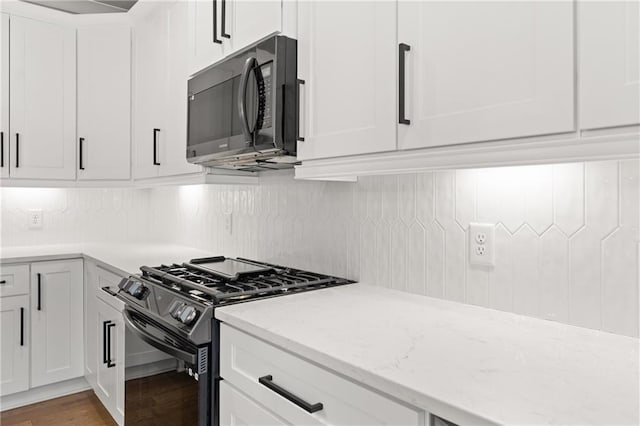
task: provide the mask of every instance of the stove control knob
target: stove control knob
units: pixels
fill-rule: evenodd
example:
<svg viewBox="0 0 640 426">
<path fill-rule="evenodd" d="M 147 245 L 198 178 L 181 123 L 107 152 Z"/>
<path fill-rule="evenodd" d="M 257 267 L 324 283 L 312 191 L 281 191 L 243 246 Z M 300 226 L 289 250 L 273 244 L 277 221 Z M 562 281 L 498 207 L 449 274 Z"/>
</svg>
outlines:
<svg viewBox="0 0 640 426">
<path fill-rule="evenodd" d="M 140 283 L 138 282 L 133 282 L 126 290 L 130 295 L 140 300 L 143 299 L 147 288 Z"/>
<path fill-rule="evenodd" d="M 185 306 L 179 316 L 179 319 L 183 324 L 188 325 L 192 324 L 195 319 L 197 315 L 197 310 L 192 306 Z"/>
</svg>

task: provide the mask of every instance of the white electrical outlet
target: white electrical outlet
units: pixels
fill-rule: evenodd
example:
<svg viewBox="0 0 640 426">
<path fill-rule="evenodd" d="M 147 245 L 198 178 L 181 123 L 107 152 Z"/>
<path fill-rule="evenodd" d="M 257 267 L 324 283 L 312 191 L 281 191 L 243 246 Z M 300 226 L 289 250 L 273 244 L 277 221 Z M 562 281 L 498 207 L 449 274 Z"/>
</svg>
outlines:
<svg viewBox="0 0 640 426">
<path fill-rule="evenodd" d="M 225 213 L 224 218 L 224 228 L 228 235 L 232 235 L 233 225 L 233 218 L 232 213 Z"/>
<path fill-rule="evenodd" d="M 494 257 L 494 252 L 495 228 L 493 224 L 471 223 L 469 227 L 469 249 L 470 263 L 474 265 L 479 265 L 492 266 L 495 264 Z"/>
<path fill-rule="evenodd" d="M 28 222 L 27 224 L 29 229 L 41 229 L 43 220 L 43 213 L 41 209 L 33 209 L 29 210 L 27 216 Z"/>
</svg>

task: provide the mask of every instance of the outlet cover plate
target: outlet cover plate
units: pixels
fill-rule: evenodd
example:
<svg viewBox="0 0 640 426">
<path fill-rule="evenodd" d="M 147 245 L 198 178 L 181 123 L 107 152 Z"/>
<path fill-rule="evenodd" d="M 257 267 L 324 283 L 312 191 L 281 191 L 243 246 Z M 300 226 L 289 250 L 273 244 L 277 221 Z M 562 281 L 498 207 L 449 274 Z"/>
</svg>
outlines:
<svg viewBox="0 0 640 426">
<path fill-rule="evenodd" d="M 27 220 L 28 221 L 27 225 L 29 229 L 41 229 L 43 220 L 43 213 L 41 209 L 28 209 Z"/>
<path fill-rule="evenodd" d="M 470 264 L 474 265 L 495 266 L 495 228 L 494 224 L 478 223 L 470 223 L 469 230 L 469 254 Z"/>
</svg>

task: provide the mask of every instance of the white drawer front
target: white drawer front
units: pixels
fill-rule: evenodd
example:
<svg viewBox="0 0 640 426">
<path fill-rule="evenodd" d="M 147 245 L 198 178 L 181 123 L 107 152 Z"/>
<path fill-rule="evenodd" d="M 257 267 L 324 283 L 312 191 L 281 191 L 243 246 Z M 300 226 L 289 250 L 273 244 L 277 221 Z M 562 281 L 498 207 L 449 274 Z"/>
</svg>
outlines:
<svg viewBox="0 0 640 426">
<path fill-rule="evenodd" d="M 23 264 L 19 265 L 0 265 L 0 297 L 25 294 L 29 294 L 29 264 Z"/>
<path fill-rule="evenodd" d="M 221 330 L 220 364 L 222 378 L 274 412 L 288 422 L 298 425 L 424 425 L 424 413 L 420 410 L 403 405 L 365 388 L 351 381 L 233 328 L 223 324 Z M 260 383 L 259 378 L 271 375 L 271 382 L 309 404 L 322 403 L 322 409 L 312 413 L 308 412 L 277 392 Z"/>
<path fill-rule="evenodd" d="M 242 426 L 246 425 L 257 426 L 284 426 L 288 424 L 278 418 L 272 413 L 234 388 L 223 380 L 220 384 L 220 426 Z"/>
</svg>

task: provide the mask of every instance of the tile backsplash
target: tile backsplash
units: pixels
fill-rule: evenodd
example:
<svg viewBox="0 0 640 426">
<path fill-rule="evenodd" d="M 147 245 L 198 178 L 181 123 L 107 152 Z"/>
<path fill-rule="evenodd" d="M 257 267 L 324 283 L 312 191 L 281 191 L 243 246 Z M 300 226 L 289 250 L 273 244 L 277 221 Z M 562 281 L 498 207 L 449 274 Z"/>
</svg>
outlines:
<svg viewBox="0 0 640 426">
<path fill-rule="evenodd" d="M 205 185 L 155 188 L 148 190 L 121 189 L 101 190 L 2 189 L 2 245 L 18 245 L 64 241 L 166 241 L 210 250 L 213 254 L 254 258 L 348 277 L 391 288 L 637 337 L 639 317 L 639 162 L 634 160 L 453 171 L 362 178 L 356 183 L 294 181 L 290 173 L 266 175 L 257 186 Z M 468 260 L 468 228 L 470 221 L 496 224 L 495 267 L 471 266 Z M 45 210 L 44 230 L 26 231 L 26 212 L 31 207 Z M 231 233 L 225 228 L 231 213 Z"/>
</svg>

